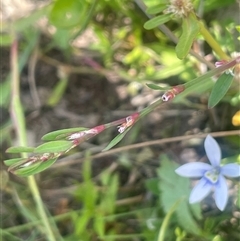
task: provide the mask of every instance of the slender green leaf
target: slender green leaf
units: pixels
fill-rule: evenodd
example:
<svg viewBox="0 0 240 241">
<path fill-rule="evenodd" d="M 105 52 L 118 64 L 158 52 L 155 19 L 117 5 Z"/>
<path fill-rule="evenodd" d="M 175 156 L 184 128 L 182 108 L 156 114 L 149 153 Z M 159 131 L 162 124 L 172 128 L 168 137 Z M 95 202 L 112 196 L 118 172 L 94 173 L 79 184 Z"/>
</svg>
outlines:
<svg viewBox="0 0 240 241">
<path fill-rule="evenodd" d="M 169 87 L 165 88 L 167 87 L 161 87 L 155 84 L 153 84 L 149 83 L 151 84 L 146 84 L 148 87 L 154 90 L 165 90 L 169 89 Z"/>
<path fill-rule="evenodd" d="M 42 137 L 42 140 L 45 141 L 52 141 L 60 139 L 63 139 L 68 136 L 72 134 L 73 133 L 82 131 L 87 130 L 89 129 L 87 128 L 82 127 L 78 127 L 76 128 L 72 128 L 59 130 L 48 133 Z"/>
<path fill-rule="evenodd" d="M 177 58 L 182 59 L 185 57 L 186 57 L 190 50 L 194 40 L 199 32 L 200 30 L 200 25 L 196 17 L 190 14 L 188 18 L 183 18 L 182 31 L 181 38 L 180 36 L 179 41 L 175 49 L 176 49 Z"/>
<path fill-rule="evenodd" d="M 158 237 L 158 241 L 163 241 L 167 238 L 166 235 L 167 229 L 169 228 L 170 224 L 170 220 L 174 213 L 174 212 L 179 205 L 183 199 L 180 199 L 176 201 L 172 207 L 168 212 L 166 216 L 165 216 L 160 229 L 159 232 Z"/>
<path fill-rule="evenodd" d="M 165 8 L 166 10 L 167 6 L 166 3 L 161 3 L 156 5 L 155 5 L 148 8 L 146 11 L 147 14 L 156 14 L 162 12 Z"/>
<path fill-rule="evenodd" d="M 7 153 L 29 153 L 34 152 L 34 149 L 36 148 L 30 147 L 16 146 L 18 147 L 11 147 L 6 150 Z"/>
<path fill-rule="evenodd" d="M 208 108 L 212 108 L 217 105 L 222 98 L 223 98 L 230 87 L 232 83 L 233 79 L 233 76 L 230 74 L 223 73 L 218 79 L 215 85 L 214 85 L 209 98 L 208 103 Z"/>
<path fill-rule="evenodd" d="M 103 235 L 104 237 L 105 231 L 105 221 L 101 213 L 96 212 L 96 217 L 95 217 L 93 225 L 94 229 L 99 237 L 99 239 L 102 239 Z"/>
<path fill-rule="evenodd" d="M 17 163 L 21 163 L 24 159 L 26 162 L 26 158 L 16 158 L 12 159 L 9 159 L 4 161 L 4 163 L 6 166 L 10 166 L 16 164 Z"/>
<path fill-rule="evenodd" d="M 106 170 L 106 171 L 102 173 L 100 177 L 102 185 L 106 186 L 108 191 L 106 192 L 101 193 L 101 199 L 99 205 L 100 210 L 105 213 L 108 214 L 113 214 L 115 209 L 117 193 L 119 184 L 118 177 L 117 175 L 111 175 L 110 171 L 108 170 Z"/>
<path fill-rule="evenodd" d="M 47 102 L 47 106 L 48 105 L 52 107 L 56 106 L 63 97 L 63 93 L 64 94 L 68 84 L 69 83 L 68 80 L 67 76 L 64 76 L 64 78 L 61 78 L 56 85 L 53 90 L 50 97 Z"/>
<path fill-rule="evenodd" d="M 148 21 L 144 24 L 144 28 L 148 30 L 151 29 L 152 29 L 171 20 L 171 15 L 169 14 L 163 14 L 165 15 L 161 15 L 153 18 Z"/>
<path fill-rule="evenodd" d="M 56 162 L 57 158 L 53 159 L 50 159 L 46 161 L 41 161 L 37 162 L 25 167 L 23 167 L 19 169 L 14 170 L 13 173 L 20 176 L 28 176 L 36 174 L 40 172 L 41 172 L 46 169 L 52 165 Z"/>
<path fill-rule="evenodd" d="M 69 141 L 65 141 L 61 140 L 62 141 L 54 141 L 46 143 L 43 144 L 35 148 L 35 153 L 55 153 L 64 152 L 68 150 L 72 147 L 73 144 Z"/>
<path fill-rule="evenodd" d="M 90 210 L 88 210 L 85 208 L 83 212 L 74 220 L 75 224 L 75 233 L 78 235 L 82 235 L 83 233 L 87 228 L 87 226 L 92 217 L 93 214 L 92 213 Z"/>
<path fill-rule="evenodd" d="M 131 128 L 126 129 L 123 133 L 118 134 L 107 146 L 103 151 L 106 151 L 110 149 L 120 142 Z"/>
</svg>

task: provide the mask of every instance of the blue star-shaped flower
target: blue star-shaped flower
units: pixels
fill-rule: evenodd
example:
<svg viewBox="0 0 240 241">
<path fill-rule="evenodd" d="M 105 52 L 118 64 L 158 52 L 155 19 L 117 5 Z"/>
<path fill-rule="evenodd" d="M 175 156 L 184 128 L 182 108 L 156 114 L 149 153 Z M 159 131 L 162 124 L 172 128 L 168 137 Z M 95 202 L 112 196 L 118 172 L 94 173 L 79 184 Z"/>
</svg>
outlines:
<svg viewBox="0 0 240 241">
<path fill-rule="evenodd" d="M 220 166 L 221 158 L 221 151 L 219 146 L 215 140 L 211 135 L 208 135 L 205 140 L 204 145 L 207 156 L 211 164 L 196 162 L 198 163 L 191 163 L 185 164 L 175 170 L 178 175 L 186 177 L 195 178 L 201 177 L 201 178 L 197 185 L 193 189 L 190 195 L 189 202 L 194 203 L 198 202 L 205 198 L 211 191 L 213 187 L 215 190 L 215 201 L 218 208 L 222 211 L 225 209 L 227 203 L 228 197 L 228 188 L 227 183 L 224 176 L 229 177 L 240 177 L 240 165 L 232 163 L 224 165 L 225 166 Z"/>
</svg>

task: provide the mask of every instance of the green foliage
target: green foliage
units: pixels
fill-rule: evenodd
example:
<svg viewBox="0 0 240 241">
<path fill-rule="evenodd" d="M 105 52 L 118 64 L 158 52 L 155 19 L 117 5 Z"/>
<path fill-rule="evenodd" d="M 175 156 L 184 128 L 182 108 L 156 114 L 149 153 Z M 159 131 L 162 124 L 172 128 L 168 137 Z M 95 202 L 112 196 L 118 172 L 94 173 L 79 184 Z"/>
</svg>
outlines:
<svg viewBox="0 0 240 241">
<path fill-rule="evenodd" d="M 192 46 L 193 42 L 198 34 L 200 30 L 200 26 L 199 22 L 194 15 L 190 14 L 188 18 L 183 18 L 182 28 L 182 32 L 178 43 L 176 47 L 176 53 L 178 58 L 181 59 L 185 58 L 189 52 Z"/>
<path fill-rule="evenodd" d="M 37 153 L 51 153 L 64 152 L 68 150 L 72 147 L 72 143 L 70 141 L 66 141 L 60 140 L 62 141 L 54 141 L 46 143 L 43 144 L 35 148 L 34 152 Z"/>
<path fill-rule="evenodd" d="M 211 108 L 212 108 L 218 104 L 220 100 L 224 97 L 231 85 L 233 80 L 233 76 L 230 74 L 223 73 L 218 79 L 211 92 L 208 103 L 208 107 Z"/>
<path fill-rule="evenodd" d="M 102 150 L 105 151 L 106 151 L 110 149 L 119 143 L 124 137 L 131 128 L 126 129 L 123 133 L 118 134 L 115 138 L 113 138 L 109 144 Z"/>
<path fill-rule="evenodd" d="M 167 88 L 162 87 L 155 84 L 146 84 L 148 87 L 154 90 L 167 90 Z"/>
<path fill-rule="evenodd" d="M 16 175 L 22 176 L 25 177 L 36 174 L 43 171 L 48 168 L 56 162 L 57 158 L 51 159 L 45 160 L 47 161 L 36 160 L 35 162 L 31 162 L 27 159 L 26 158 L 22 159 L 23 158 L 17 158 L 19 159 L 14 159 L 6 160 L 4 163 L 7 165 L 11 165 L 9 169 L 10 171 Z"/>
<path fill-rule="evenodd" d="M 144 26 L 147 30 L 152 29 L 159 26 L 160 25 L 165 23 L 171 20 L 171 15 L 169 14 L 165 14 L 167 15 L 160 15 L 156 17 L 153 18 L 145 23 Z"/>
<path fill-rule="evenodd" d="M 70 28 L 75 26 L 81 23 L 82 18 L 83 19 L 86 9 L 86 1 L 81 1 L 71 0 L 67 1 L 61 0 L 57 0 L 54 5 L 49 16 L 51 23 L 57 27 L 62 28 Z"/>
<path fill-rule="evenodd" d="M 226 7 L 231 5 L 232 4 L 236 2 L 233 0 L 223 0 L 220 2 L 217 0 L 212 0 L 210 1 L 205 2 L 204 7 L 205 12 L 207 13 L 213 10 L 218 10 L 220 8 L 226 8 Z"/>
<path fill-rule="evenodd" d="M 45 141 L 51 141 L 65 138 L 73 133 L 82 131 L 87 130 L 89 129 L 87 128 L 82 127 L 79 127 L 75 128 L 63 129 L 55 131 L 48 133 L 42 137 L 42 140 Z"/>
<path fill-rule="evenodd" d="M 64 77 L 60 79 L 58 83 L 56 85 L 54 89 L 50 98 L 49 99 L 47 104 L 52 107 L 57 105 L 63 97 L 63 93 L 64 94 L 68 84 L 68 79 L 65 75 Z"/>
<path fill-rule="evenodd" d="M 107 222 L 104 216 L 114 213 L 115 209 L 115 204 L 118 187 L 118 179 L 117 175 L 111 175 L 108 171 L 102 172 L 100 178 L 102 186 L 102 190 L 99 190 L 96 185 L 91 179 L 91 162 L 87 157 L 83 166 L 83 183 L 79 185 L 79 186 L 75 194 L 76 199 L 82 202 L 83 208 L 81 214 L 76 217 L 74 221 L 75 225 L 75 237 L 83 238 L 85 240 L 92 240 L 93 237 L 97 235 L 100 239 L 106 235 L 106 228 Z M 92 226 L 88 225 L 92 222 Z M 91 227 L 91 231 L 90 232 L 89 227 Z"/>
<path fill-rule="evenodd" d="M 146 13 L 151 14 L 156 14 L 160 13 L 166 9 L 166 5 L 167 1 L 165 3 L 161 3 L 150 7 L 148 9 L 147 7 Z"/>
<path fill-rule="evenodd" d="M 189 205 L 188 199 L 190 192 L 189 187 L 190 185 L 189 180 L 183 178 L 179 176 L 174 172 L 177 167 L 177 165 L 172 162 L 165 156 L 160 157 L 161 162 L 161 166 L 158 171 L 158 174 L 160 178 L 159 187 L 160 185 L 161 194 L 160 198 L 165 212 L 168 213 L 174 205 L 177 200 L 182 200 L 177 207 L 175 213 L 176 211 L 177 220 L 180 226 L 181 226 L 187 231 L 194 234 L 200 234 L 200 230 L 194 218 L 201 219 L 201 210 L 199 204 Z"/>
<path fill-rule="evenodd" d="M 4 163 L 6 166 L 10 166 L 15 164 L 18 163 L 23 163 L 21 162 L 27 158 L 12 158 L 14 159 L 5 160 Z"/>
<path fill-rule="evenodd" d="M 34 152 L 34 149 L 36 148 L 30 147 L 11 147 L 7 149 L 6 152 L 9 153 L 29 153 Z"/>
</svg>

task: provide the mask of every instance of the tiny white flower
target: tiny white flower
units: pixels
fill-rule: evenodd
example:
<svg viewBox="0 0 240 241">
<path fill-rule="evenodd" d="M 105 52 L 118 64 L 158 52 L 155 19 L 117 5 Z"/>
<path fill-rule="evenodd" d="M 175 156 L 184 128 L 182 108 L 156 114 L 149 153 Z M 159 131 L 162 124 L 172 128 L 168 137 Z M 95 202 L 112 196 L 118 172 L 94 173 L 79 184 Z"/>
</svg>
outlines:
<svg viewBox="0 0 240 241">
<path fill-rule="evenodd" d="M 166 14 L 167 14 L 171 13 L 180 18 L 185 17 L 191 12 L 193 11 L 193 6 L 191 1 L 189 0 L 170 0 L 170 3 L 167 8 L 164 12 Z"/>
</svg>

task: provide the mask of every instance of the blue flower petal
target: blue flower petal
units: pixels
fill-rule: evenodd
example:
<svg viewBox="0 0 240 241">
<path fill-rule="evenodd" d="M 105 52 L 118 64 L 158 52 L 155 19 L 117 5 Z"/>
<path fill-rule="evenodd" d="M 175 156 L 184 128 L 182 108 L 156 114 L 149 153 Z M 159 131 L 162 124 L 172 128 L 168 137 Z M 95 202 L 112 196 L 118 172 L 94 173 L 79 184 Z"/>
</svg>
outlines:
<svg viewBox="0 0 240 241">
<path fill-rule="evenodd" d="M 211 135 L 208 135 L 205 140 L 204 145 L 207 156 L 212 165 L 213 166 L 215 167 L 220 165 L 221 157 L 221 152 L 220 148 L 218 144 L 215 140 Z"/>
<path fill-rule="evenodd" d="M 225 209 L 228 199 L 228 188 L 227 183 L 225 179 L 221 174 L 219 177 L 219 178 L 218 182 L 215 187 L 215 201 L 218 208 L 222 211 Z"/>
<path fill-rule="evenodd" d="M 210 170 L 212 167 L 212 166 L 206 163 L 196 162 L 198 163 L 188 163 L 181 166 L 175 170 L 176 173 L 181 176 L 188 177 L 202 177 L 206 171 Z"/>
<path fill-rule="evenodd" d="M 199 202 L 207 196 L 210 192 L 213 186 L 207 179 L 204 178 L 203 177 L 193 189 L 190 195 L 189 202 L 190 203 L 194 203 Z"/>
<path fill-rule="evenodd" d="M 231 164 L 227 164 L 221 167 L 221 172 L 224 176 L 231 177 L 239 177 L 240 175 L 240 165 L 232 163 Z"/>
</svg>

